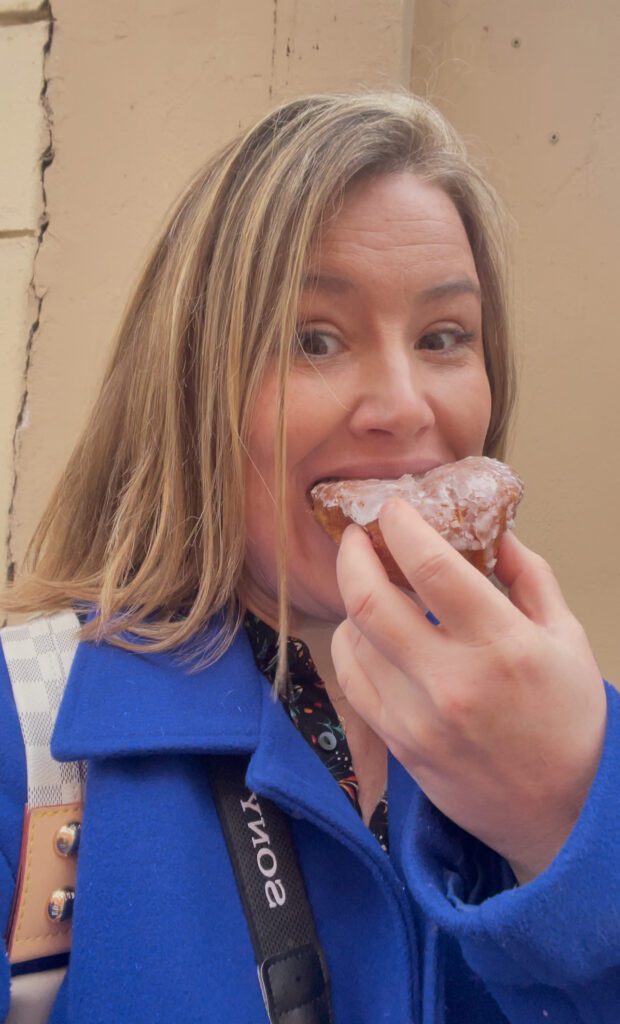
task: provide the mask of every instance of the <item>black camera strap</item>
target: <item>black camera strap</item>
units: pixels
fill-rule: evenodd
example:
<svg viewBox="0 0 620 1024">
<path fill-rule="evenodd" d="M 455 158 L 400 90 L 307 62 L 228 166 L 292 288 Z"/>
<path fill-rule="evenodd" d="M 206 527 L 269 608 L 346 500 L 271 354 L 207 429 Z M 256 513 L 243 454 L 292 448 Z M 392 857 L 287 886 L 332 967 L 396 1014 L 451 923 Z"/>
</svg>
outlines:
<svg viewBox="0 0 620 1024">
<path fill-rule="evenodd" d="M 249 791 L 245 784 L 246 762 L 240 756 L 216 755 L 209 758 L 209 776 L 216 806 L 248 924 L 257 963 L 259 981 L 270 1024 L 333 1024 L 327 965 L 318 938 L 286 817 L 275 804 Z"/>
</svg>

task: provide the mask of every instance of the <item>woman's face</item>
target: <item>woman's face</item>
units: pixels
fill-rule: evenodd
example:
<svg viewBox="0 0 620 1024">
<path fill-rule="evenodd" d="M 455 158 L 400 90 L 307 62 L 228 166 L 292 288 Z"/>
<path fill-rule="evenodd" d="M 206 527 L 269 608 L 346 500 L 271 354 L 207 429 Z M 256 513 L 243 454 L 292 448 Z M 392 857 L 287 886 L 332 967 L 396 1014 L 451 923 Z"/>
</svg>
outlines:
<svg viewBox="0 0 620 1024">
<path fill-rule="evenodd" d="M 484 363 L 479 285 L 471 248 L 455 205 L 439 187 L 421 182 L 412 173 L 398 173 L 359 183 L 350 188 L 340 212 L 329 222 L 310 257 L 298 315 L 299 346 L 288 381 L 287 420 L 287 508 L 289 593 L 296 625 L 315 620 L 337 623 L 345 614 L 336 579 L 336 547 L 311 515 L 310 488 L 323 478 L 394 478 L 482 452 L 490 417 L 491 399 Z M 272 622 L 277 621 L 276 514 L 268 489 L 275 495 L 274 446 L 277 410 L 277 371 L 274 363 L 267 373 L 253 411 L 249 441 L 246 493 L 246 574 L 248 603 L 253 610 Z"/>
</svg>

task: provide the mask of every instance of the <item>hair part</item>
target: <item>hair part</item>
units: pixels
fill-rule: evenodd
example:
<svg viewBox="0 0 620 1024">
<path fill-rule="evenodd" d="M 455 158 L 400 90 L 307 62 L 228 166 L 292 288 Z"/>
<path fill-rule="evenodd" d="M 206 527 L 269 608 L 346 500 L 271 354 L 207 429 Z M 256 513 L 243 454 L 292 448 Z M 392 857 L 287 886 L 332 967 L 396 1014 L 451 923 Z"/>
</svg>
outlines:
<svg viewBox="0 0 620 1024">
<path fill-rule="evenodd" d="M 183 657 L 203 666 L 216 660 L 230 645 L 243 617 L 246 442 L 254 400 L 269 359 L 278 365 L 278 412 L 275 442 L 280 650 L 278 684 L 284 682 L 288 612 L 286 568 L 286 388 L 296 329 L 296 314 L 307 256 L 324 222 L 337 211 L 348 186 L 359 178 L 408 171 L 442 188 L 458 209 L 471 245 L 481 286 L 483 340 L 493 405 L 484 454 L 503 457 L 514 399 L 507 277 L 507 217 L 494 190 L 469 161 L 463 141 L 433 105 L 408 93 L 309 96 L 280 106 L 220 151 L 193 179 L 173 211 L 147 263 L 124 316 L 98 398 L 89 419 L 29 546 L 24 573 L 7 592 L 3 604 L 16 613 L 51 612 L 68 607 L 95 607 L 96 615 L 83 630 L 84 639 L 105 640 L 133 650 L 148 643 L 152 652 L 183 648 Z"/>
</svg>

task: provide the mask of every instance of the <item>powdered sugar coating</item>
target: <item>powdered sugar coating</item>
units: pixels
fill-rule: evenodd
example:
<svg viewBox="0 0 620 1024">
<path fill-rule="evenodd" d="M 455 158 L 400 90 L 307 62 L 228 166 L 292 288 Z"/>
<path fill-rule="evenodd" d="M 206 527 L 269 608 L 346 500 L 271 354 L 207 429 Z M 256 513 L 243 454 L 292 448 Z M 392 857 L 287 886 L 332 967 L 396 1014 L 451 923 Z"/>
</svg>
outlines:
<svg viewBox="0 0 620 1024">
<path fill-rule="evenodd" d="M 459 551 L 482 550 L 485 555 L 485 566 L 488 572 L 492 571 L 495 559 L 494 550 L 498 535 L 513 524 L 515 512 L 523 493 L 523 483 L 510 467 L 495 459 L 472 456 L 455 463 L 443 465 L 420 476 L 405 475 L 396 480 L 345 480 L 319 484 L 311 490 L 312 500 L 326 508 L 339 508 L 346 518 L 364 527 L 377 520 L 380 508 L 390 497 L 400 497 L 415 507 L 434 528 Z"/>
</svg>

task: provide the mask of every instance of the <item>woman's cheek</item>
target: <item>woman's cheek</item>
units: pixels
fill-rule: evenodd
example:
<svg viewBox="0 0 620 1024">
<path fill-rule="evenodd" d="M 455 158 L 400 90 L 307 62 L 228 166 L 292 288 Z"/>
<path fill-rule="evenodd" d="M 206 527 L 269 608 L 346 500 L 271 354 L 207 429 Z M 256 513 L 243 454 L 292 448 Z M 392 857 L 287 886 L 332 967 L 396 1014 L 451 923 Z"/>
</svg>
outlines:
<svg viewBox="0 0 620 1024">
<path fill-rule="evenodd" d="M 457 386 L 446 389 L 441 400 L 442 412 L 438 418 L 440 427 L 444 425 L 442 432 L 446 440 L 450 441 L 456 458 L 460 459 L 472 454 L 481 454 L 490 421 L 492 403 L 489 382 L 483 367 L 472 369 L 471 373 L 460 378 Z"/>
</svg>

